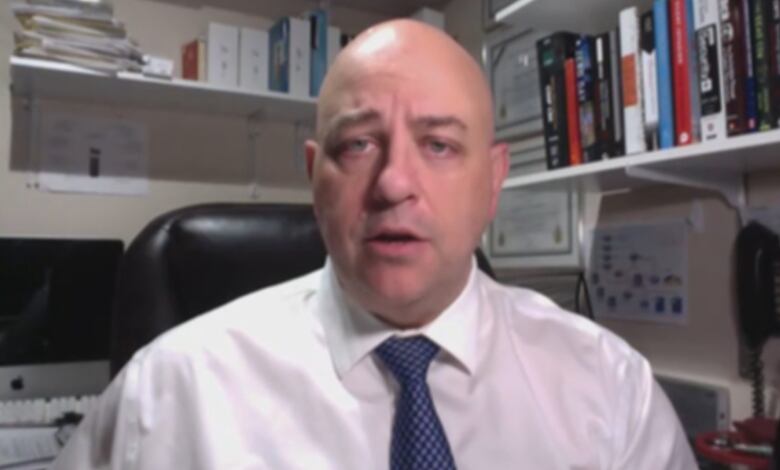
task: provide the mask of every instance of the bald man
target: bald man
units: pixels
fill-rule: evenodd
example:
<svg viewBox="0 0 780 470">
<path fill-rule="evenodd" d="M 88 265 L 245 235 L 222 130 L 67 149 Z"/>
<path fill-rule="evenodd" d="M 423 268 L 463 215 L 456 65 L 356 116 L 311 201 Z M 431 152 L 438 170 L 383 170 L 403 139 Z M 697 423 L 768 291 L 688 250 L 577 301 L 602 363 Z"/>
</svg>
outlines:
<svg viewBox="0 0 780 470">
<path fill-rule="evenodd" d="M 616 336 L 529 290 L 501 286 L 477 270 L 472 254 L 484 229 L 493 216 L 507 167 L 507 147 L 493 142 L 490 93 L 478 65 L 449 37 L 420 23 L 404 20 L 383 23 L 363 33 L 341 53 L 324 82 L 318 105 L 316 139 L 305 144 L 307 167 L 312 182 L 315 211 L 329 255 L 324 268 L 301 278 L 244 297 L 166 333 L 136 354 L 106 391 L 97 410 L 88 415 L 55 464 L 54 469 L 406 469 L 536 469 L 691 470 L 695 464 L 676 417 L 653 378 L 648 362 Z"/>
</svg>

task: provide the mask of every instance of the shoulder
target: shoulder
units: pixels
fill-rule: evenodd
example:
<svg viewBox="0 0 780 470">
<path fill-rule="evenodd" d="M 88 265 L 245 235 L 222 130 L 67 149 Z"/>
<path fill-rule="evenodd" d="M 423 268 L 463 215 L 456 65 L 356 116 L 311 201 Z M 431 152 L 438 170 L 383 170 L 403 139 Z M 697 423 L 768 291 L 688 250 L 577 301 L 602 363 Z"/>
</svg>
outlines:
<svg viewBox="0 0 780 470">
<path fill-rule="evenodd" d="M 526 357 L 530 354 L 545 354 L 560 367 L 585 368 L 591 371 L 609 375 L 628 368 L 639 374 L 644 374 L 650 371 L 646 359 L 624 340 L 606 328 L 583 316 L 563 309 L 545 295 L 526 288 L 502 285 L 486 277 L 482 283 L 483 294 L 489 301 L 492 308 L 506 328 L 515 348 Z"/>
<path fill-rule="evenodd" d="M 190 363 L 200 360 L 214 360 L 227 361 L 233 355 L 251 352 L 256 354 L 261 349 L 273 351 L 276 347 L 281 351 L 289 347 L 294 334 L 315 330 L 317 325 L 310 311 L 309 301 L 319 290 L 321 269 L 298 278 L 245 295 L 211 311 L 200 315 L 164 333 L 136 354 L 143 357 L 145 361 L 171 365 L 182 362 Z"/>
</svg>

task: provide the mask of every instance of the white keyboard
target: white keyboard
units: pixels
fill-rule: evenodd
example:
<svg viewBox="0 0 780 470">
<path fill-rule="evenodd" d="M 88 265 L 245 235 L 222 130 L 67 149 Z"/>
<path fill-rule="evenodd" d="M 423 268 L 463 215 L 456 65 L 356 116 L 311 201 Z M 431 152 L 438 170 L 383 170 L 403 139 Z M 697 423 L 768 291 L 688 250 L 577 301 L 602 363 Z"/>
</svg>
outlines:
<svg viewBox="0 0 780 470">
<path fill-rule="evenodd" d="M 84 416 L 96 403 L 99 396 L 88 395 L 79 397 L 61 397 L 45 399 L 29 399 L 5 401 L 0 401 L 0 426 L 15 425 L 49 425 L 53 424 L 67 413 L 76 413 Z"/>
</svg>

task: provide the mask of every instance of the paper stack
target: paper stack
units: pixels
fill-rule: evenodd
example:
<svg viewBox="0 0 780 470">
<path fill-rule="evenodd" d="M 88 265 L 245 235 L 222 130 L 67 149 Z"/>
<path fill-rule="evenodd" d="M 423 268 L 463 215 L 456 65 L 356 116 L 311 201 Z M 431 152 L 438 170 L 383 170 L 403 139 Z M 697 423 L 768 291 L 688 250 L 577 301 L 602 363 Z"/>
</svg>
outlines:
<svg viewBox="0 0 780 470">
<path fill-rule="evenodd" d="M 15 32 L 15 55 L 25 56 L 65 62 L 103 72 L 113 73 L 121 71 L 140 71 L 144 62 L 143 55 L 134 40 L 128 38 L 124 24 L 113 17 L 113 6 L 110 0 L 26 0 L 10 5 L 23 30 Z"/>
</svg>

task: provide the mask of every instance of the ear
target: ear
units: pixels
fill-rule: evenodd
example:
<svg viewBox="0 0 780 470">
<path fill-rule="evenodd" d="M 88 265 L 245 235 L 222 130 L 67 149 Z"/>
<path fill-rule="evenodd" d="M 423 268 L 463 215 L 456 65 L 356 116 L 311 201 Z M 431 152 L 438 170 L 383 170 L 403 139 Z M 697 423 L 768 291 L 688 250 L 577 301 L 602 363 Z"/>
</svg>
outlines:
<svg viewBox="0 0 780 470">
<path fill-rule="evenodd" d="M 490 209 L 489 216 L 492 221 L 497 211 L 499 199 L 503 184 L 507 176 L 509 167 L 509 155 L 508 144 L 501 142 L 493 144 L 490 150 L 490 155 L 492 167 L 492 181 L 491 192 Z"/>
<path fill-rule="evenodd" d="M 311 183 L 313 176 L 313 170 L 315 161 L 319 148 L 319 146 L 317 142 L 311 139 L 307 139 L 304 144 L 304 149 L 306 164 L 306 169 L 308 178 Z"/>
</svg>

